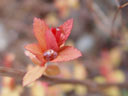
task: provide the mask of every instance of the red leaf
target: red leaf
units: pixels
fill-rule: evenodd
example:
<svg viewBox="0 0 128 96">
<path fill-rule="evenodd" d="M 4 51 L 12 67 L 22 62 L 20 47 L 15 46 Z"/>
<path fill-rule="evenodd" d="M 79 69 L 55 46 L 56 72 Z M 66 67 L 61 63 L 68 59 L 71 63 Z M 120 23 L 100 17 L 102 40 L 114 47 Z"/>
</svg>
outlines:
<svg viewBox="0 0 128 96">
<path fill-rule="evenodd" d="M 31 52 L 32 54 L 37 55 L 42 55 L 43 52 L 42 51 L 39 45 L 35 43 L 31 44 L 29 44 L 25 46 L 25 49 Z"/>
<path fill-rule="evenodd" d="M 44 65 L 44 67 L 36 66 L 34 67 L 27 72 L 23 78 L 23 86 L 25 86 L 40 78 L 43 74 L 46 68 Z"/>
<path fill-rule="evenodd" d="M 75 48 L 70 46 L 65 46 L 62 48 L 61 49 L 57 57 L 58 58 L 56 58 L 50 62 L 58 62 L 69 61 L 77 58 L 81 56 L 82 56 L 81 52 Z"/>
<path fill-rule="evenodd" d="M 73 19 L 68 19 L 70 20 L 67 20 L 64 24 L 59 27 L 62 28 L 63 32 L 61 35 L 61 38 L 59 39 L 61 39 L 59 43 L 60 45 L 64 43 L 67 39 L 69 36 L 70 35 L 73 24 Z"/>
<path fill-rule="evenodd" d="M 56 51 L 58 51 L 59 48 L 56 40 L 52 32 L 50 31 L 52 30 L 47 30 L 45 34 L 46 38 L 47 49 L 52 49 Z"/>
<path fill-rule="evenodd" d="M 25 51 L 26 56 L 27 56 L 31 59 L 34 64 L 41 65 L 41 66 L 45 64 L 46 63 L 44 59 L 42 59 L 43 57 L 41 55 L 40 59 L 36 57 L 40 57 L 38 56 L 37 56 L 28 51 Z"/>
<path fill-rule="evenodd" d="M 45 61 L 43 57 L 43 53 L 39 45 L 34 43 L 33 44 L 29 44 L 25 46 L 26 51 L 27 50 L 38 58 L 42 63 L 43 65 L 45 62 Z M 30 57 L 32 56 L 28 56 L 32 59 L 34 59 Z"/>
<path fill-rule="evenodd" d="M 33 24 L 35 36 L 38 41 L 40 46 L 41 46 L 42 50 L 46 50 L 47 49 L 45 36 L 45 32 L 49 29 L 45 22 L 43 20 L 36 18 L 34 18 L 34 23 Z"/>
</svg>

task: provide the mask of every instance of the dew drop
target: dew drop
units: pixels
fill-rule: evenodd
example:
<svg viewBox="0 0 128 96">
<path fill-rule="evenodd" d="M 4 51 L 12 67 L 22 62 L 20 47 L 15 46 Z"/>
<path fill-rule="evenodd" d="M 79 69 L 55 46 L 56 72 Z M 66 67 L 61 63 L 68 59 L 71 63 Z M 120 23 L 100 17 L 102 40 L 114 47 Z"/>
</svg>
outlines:
<svg viewBox="0 0 128 96">
<path fill-rule="evenodd" d="M 50 61 L 56 58 L 58 54 L 57 52 L 51 49 L 50 49 L 46 51 L 45 51 L 43 55 L 45 60 L 48 61 Z"/>
</svg>

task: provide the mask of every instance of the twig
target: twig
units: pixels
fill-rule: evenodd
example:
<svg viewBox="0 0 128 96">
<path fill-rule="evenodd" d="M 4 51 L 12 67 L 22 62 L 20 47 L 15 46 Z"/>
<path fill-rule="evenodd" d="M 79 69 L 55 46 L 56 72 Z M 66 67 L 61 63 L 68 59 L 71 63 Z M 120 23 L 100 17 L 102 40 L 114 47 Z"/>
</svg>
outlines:
<svg viewBox="0 0 128 96">
<path fill-rule="evenodd" d="M 121 9 L 127 6 L 128 6 L 128 2 L 122 5 L 118 6 L 118 8 L 115 13 L 113 18 L 111 28 L 111 32 L 113 32 L 114 24 L 119 13 Z"/>
<path fill-rule="evenodd" d="M 65 79 L 57 77 L 49 77 L 44 75 L 39 79 L 41 80 L 49 83 L 58 84 L 67 84 L 80 85 L 85 86 L 94 91 L 95 91 L 95 89 L 97 86 L 98 85 L 90 80 L 83 81 L 74 79 Z M 0 67 L 0 76 L 7 76 L 16 78 L 16 80 L 18 80 L 22 81 L 22 79 L 25 73 L 25 71 L 11 68 L 5 67 Z"/>
<path fill-rule="evenodd" d="M 110 20 L 109 19 L 101 9 L 95 2 L 92 3 L 92 0 L 86 0 L 87 5 L 86 3 L 87 7 L 92 14 L 93 17 L 95 22 L 99 29 L 105 31 L 105 32 L 109 32 L 110 28 L 110 22 L 109 24 Z M 94 0 L 93 0 L 93 1 L 94 1 Z"/>
<path fill-rule="evenodd" d="M 98 92 L 100 91 L 104 88 L 112 86 L 117 86 L 121 88 L 128 88 L 128 83 L 126 82 L 125 82 L 121 84 L 116 83 L 112 84 L 108 83 L 110 84 L 99 84 L 91 80 L 82 80 L 84 81 L 80 80 L 72 79 L 67 79 L 56 77 L 49 77 L 44 75 L 39 79 L 42 81 L 49 82 L 47 83 L 60 84 L 66 84 L 81 85 L 86 87 L 91 91 L 95 92 L 99 91 Z M 25 73 L 25 71 L 11 68 L 4 67 L 0 67 L 0 76 L 7 76 L 16 78 L 16 80 L 18 80 L 22 81 L 22 79 Z"/>
<path fill-rule="evenodd" d="M 24 71 L 16 69 L 5 67 L 0 67 L 0 76 L 7 76 L 17 78 L 19 80 L 21 80 L 23 77 L 25 73 Z"/>
</svg>

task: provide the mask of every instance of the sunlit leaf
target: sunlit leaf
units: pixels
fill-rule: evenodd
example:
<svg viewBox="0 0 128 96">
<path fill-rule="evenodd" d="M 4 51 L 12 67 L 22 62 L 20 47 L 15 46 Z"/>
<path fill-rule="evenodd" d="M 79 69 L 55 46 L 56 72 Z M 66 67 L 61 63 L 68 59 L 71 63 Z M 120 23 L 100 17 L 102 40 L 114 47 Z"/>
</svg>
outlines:
<svg viewBox="0 0 128 96">
<path fill-rule="evenodd" d="M 30 71 L 29 69 L 28 71 L 23 78 L 23 86 L 25 86 L 40 78 L 43 74 L 46 68 L 44 65 L 44 67 L 37 66 L 33 67 Z"/>
</svg>

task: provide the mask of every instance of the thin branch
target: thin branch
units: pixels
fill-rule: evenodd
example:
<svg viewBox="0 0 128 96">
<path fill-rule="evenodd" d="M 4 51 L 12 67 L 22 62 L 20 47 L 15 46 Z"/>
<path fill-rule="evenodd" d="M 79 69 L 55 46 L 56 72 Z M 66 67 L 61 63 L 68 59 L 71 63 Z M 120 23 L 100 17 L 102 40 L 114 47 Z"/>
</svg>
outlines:
<svg viewBox="0 0 128 96">
<path fill-rule="evenodd" d="M 92 0 L 86 0 L 87 5 L 86 3 L 88 10 L 89 8 L 90 13 L 91 12 L 95 22 L 99 29 L 105 31 L 105 32 L 109 32 L 110 30 L 110 20 L 109 19 L 101 9 L 95 2 L 92 2 Z M 93 0 L 93 1 L 94 1 L 95 0 Z"/>
<path fill-rule="evenodd" d="M 0 76 L 4 76 L 13 77 L 19 80 L 21 80 L 23 77 L 25 73 L 25 71 L 11 68 L 5 67 L 0 67 Z"/>
<path fill-rule="evenodd" d="M 125 82 L 121 84 L 116 83 L 110 84 L 111 83 L 107 84 L 99 84 L 91 80 L 81 80 L 71 79 L 67 79 L 56 77 L 49 77 L 44 75 L 39 79 L 42 81 L 44 81 L 50 83 L 54 85 L 55 84 L 66 84 L 81 85 L 87 87 L 88 89 L 94 92 L 96 92 L 102 90 L 102 88 L 104 88 L 112 86 L 117 86 L 121 88 L 128 88 L 128 83 L 126 82 Z M 0 76 L 7 76 L 16 78 L 16 80 L 18 80 L 22 81 L 22 79 L 25 73 L 25 71 L 17 69 L 10 68 L 4 67 L 0 67 Z"/>
<path fill-rule="evenodd" d="M 115 13 L 113 18 L 111 28 L 111 32 L 113 32 L 114 24 L 119 13 L 121 9 L 127 6 L 128 6 L 128 2 L 122 5 L 118 6 L 118 8 Z"/>
<path fill-rule="evenodd" d="M 49 77 L 44 75 L 39 79 L 41 80 L 49 83 L 56 84 L 70 84 L 79 85 L 86 86 L 89 87 L 87 88 L 92 87 L 94 88 L 98 85 L 90 80 L 83 81 L 74 79 L 65 79 L 57 77 Z M 25 71 L 11 68 L 5 67 L 0 67 L 0 76 L 7 76 L 16 78 L 16 80 L 20 80 L 21 81 L 25 73 Z"/>
</svg>

